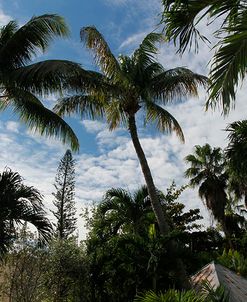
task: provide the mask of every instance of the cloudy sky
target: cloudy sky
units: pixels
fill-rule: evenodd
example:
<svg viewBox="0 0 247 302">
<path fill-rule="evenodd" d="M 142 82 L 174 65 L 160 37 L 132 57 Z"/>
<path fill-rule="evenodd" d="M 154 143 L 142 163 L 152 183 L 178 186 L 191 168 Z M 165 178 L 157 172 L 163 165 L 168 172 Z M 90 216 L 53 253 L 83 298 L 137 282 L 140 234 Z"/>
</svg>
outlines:
<svg viewBox="0 0 247 302">
<path fill-rule="evenodd" d="M 10 19 L 17 19 L 22 25 L 33 16 L 48 13 L 56 13 L 64 16 L 71 29 L 71 38 L 65 41 L 55 41 L 51 46 L 48 52 L 37 58 L 41 60 L 51 58 L 68 59 L 81 63 L 85 69 L 95 69 L 91 56 L 84 48 L 79 39 L 79 31 L 82 26 L 95 25 L 103 34 L 108 42 L 114 54 L 130 54 L 139 44 L 145 35 L 156 28 L 159 21 L 161 9 L 160 0 L 92 0 L 88 1 L 74 0 L 0 0 L 0 25 L 5 25 Z M 166 190 L 173 180 L 179 185 L 183 185 L 188 182 L 183 175 L 186 168 L 183 157 L 192 152 L 194 145 L 208 143 L 214 146 L 226 147 L 227 142 L 225 128 L 230 122 L 245 118 L 247 87 L 243 86 L 239 91 L 235 110 L 231 112 L 227 118 L 223 118 L 220 110 L 205 112 L 206 93 L 201 90 L 199 99 L 190 99 L 167 108 L 177 119 L 184 131 L 186 142 L 182 145 L 175 136 L 162 135 L 151 128 L 144 128 L 140 119 L 139 130 L 141 141 L 153 174 L 156 185 L 162 190 Z M 132 191 L 145 183 L 128 134 L 125 129 L 119 129 L 111 133 L 103 122 L 70 118 L 69 122 L 80 139 L 80 153 L 73 156 L 77 159 L 76 198 L 79 213 L 84 204 L 90 204 L 94 201 L 99 201 L 105 191 L 112 187 L 122 187 Z M 67 147 L 55 140 L 49 140 L 31 133 L 25 126 L 20 124 L 16 115 L 9 111 L 0 114 L 0 166 L 1 172 L 6 166 L 18 172 L 24 177 L 26 184 L 35 186 L 43 193 L 47 209 L 51 208 L 53 187 L 57 166 Z M 159 61 L 167 68 L 185 66 L 197 72 L 207 75 L 208 69 L 207 63 L 214 52 L 206 45 L 201 44 L 198 54 L 187 52 L 181 58 L 177 55 L 173 45 L 160 45 Z M 204 215 L 206 211 L 198 197 L 196 191 L 188 190 L 181 195 L 181 201 L 189 208 L 199 207 Z M 212 34 L 215 25 L 208 27 L 206 23 L 201 26 L 205 34 L 213 40 Z M 56 97 L 52 96 L 44 102 L 52 108 L 56 101 Z M 79 219 L 79 230 L 81 239 L 85 235 L 82 219 Z M 206 218 L 205 223 L 210 223 L 210 219 Z"/>
</svg>

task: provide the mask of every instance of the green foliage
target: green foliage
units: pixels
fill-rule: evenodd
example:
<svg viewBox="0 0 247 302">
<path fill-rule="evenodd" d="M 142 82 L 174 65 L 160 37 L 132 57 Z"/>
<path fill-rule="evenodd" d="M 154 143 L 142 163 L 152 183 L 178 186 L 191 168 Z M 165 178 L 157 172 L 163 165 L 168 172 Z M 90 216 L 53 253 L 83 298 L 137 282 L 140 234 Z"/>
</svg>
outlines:
<svg viewBox="0 0 247 302">
<path fill-rule="evenodd" d="M 47 301 L 69 301 L 73 302 L 88 301 L 88 279 L 87 261 L 86 261 L 83 247 L 79 247 L 73 239 L 68 240 L 58 240 L 52 242 L 47 252 L 47 258 L 46 269 L 44 273 L 44 278 L 45 290 L 47 297 Z"/>
<path fill-rule="evenodd" d="M 222 255 L 217 258 L 217 261 L 224 266 L 225 266 L 239 274 L 245 277 L 247 276 L 247 260 L 242 254 L 235 250 L 235 251 L 230 249 L 228 252 L 225 250 L 224 250 Z"/>
<path fill-rule="evenodd" d="M 68 124 L 51 111 L 44 107 L 38 96 L 42 97 L 52 93 L 61 93 L 63 88 L 68 86 L 67 80 L 72 75 L 81 71 L 80 66 L 72 62 L 59 60 L 51 60 L 43 61 L 32 64 L 31 63 L 35 56 L 46 50 L 55 37 L 67 37 L 69 32 L 63 18 L 54 14 L 47 14 L 39 16 L 35 16 L 23 26 L 19 27 L 16 21 L 10 21 L 7 25 L 0 27 L 0 65 L 1 71 L 0 80 L 2 88 L 0 110 L 4 110 L 9 107 L 13 109 L 14 113 L 18 114 L 21 121 L 26 123 L 28 127 L 42 135 L 51 136 L 59 138 L 65 143 L 70 143 L 72 150 L 77 150 L 79 146 L 78 139 Z"/>
<path fill-rule="evenodd" d="M 145 186 L 141 188 L 132 194 L 122 189 L 111 189 L 107 191 L 102 201 L 93 211 L 92 217 L 88 217 L 87 222 L 89 229 L 88 237 L 86 242 L 87 248 L 87 255 L 89 260 L 91 292 L 93 301 L 131 301 L 137 293 L 148 289 L 159 290 L 172 286 L 178 282 L 176 278 L 176 259 L 183 256 L 191 272 L 198 269 L 198 260 L 193 255 L 193 247 L 185 248 L 190 245 L 191 239 L 191 232 L 200 227 L 196 222 L 201 217 L 198 210 L 183 211 L 185 206 L 177 201 L 185 187 L 177 189 L 174 182 L 164 195 L 161 191 L 156 191 L 163 206 L 163 210 L 167 215 L 169 223 L 173 231 L 165 237 L 161 236 L 151 205 L 149 195 Z M 181 245 L 177 252 L 169 253 L 167 246 L 172 239 L 179 240 Z M 201 237 L 201 242 L 205 242 L 205 232 Z M 198 249 L 197 254 L 202 250 Z"/>
<path fill-rule="evenodd" d="M 223 113 L 228 113 L 230 108 L 234 106 L 236 89 L 239 84 L 239 80 L 245 79 L 247 61 L 246 58 L 246 29 L 247 7 L 245 1 L 238 0 L 232 1 L 207 0 L 202 2 L 191 0 L 187 1 L 173 0 L 163 0 L 164 11 L 162 21 L 167 38 L 174 41 L 174 43 L 178 42 L 178 52 L 184 52 L 187 47 L 191 48 L 194 43 L 196 51 L 198 47 L 198 40 L 209 41 L 206 37 L 201 35 L 199 29 L 199 24 L 203 19 L 208 18 L 211 24 L 219 18 L 223 19 L 217 27 L 214 34 L 219 42 L 215 45 L 216 51 L 211 63 L 210 78 L 209 99 L 207 103 L 207 107 L 211 104 L 214 108 L 218 103 L 222 104 Z"/>
<path fill-rule="evenodd" d="M 68 237 L 72 235 L 76 228 L 76 222 L 77 220 L 75 216 L 76 215 L 75 200 L 75 160 L 73 159 L 71 151 L 67 150 L 65 154 L 61 160 L 58 167 L 57 174 L 55 180 L 55 185 L 56 193 L 52 193 L 55 198 L 53 202 L 57 210 L 52 212 L 57 220 L 56 225 L 56 236 L 60 239 L 68 239 Z"/>
<path fill-rule="evenodd" d="M 24 185 L 22 177 L 16 172 L 11 171 L 10 169 L 7 169 L 0 174 L 0 253 L 1 257 L 5 253 L 15 237 L 16 225 L 26 222 L 30 223 L 38 230 L 40 241 L 47 241 L 50 237 L 52 229 L 49 221 L 46 217 L 42 201 L 42 197 L 39 191 L 33 187 Z"/>
</svg>

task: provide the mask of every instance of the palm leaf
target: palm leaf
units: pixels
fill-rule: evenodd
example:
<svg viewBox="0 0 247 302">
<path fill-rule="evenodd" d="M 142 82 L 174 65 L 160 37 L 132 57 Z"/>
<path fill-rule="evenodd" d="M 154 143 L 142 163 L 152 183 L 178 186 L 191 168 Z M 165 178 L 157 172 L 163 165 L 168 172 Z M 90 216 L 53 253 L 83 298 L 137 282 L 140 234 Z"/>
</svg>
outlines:
<svg viewBox="0 0 247 302">
<path fill-rule="evenodd" d="M 61 116 L 70 115 L 75 113 L 80 114 L 82 118 L 85 117 L 93 119 L 98 118 L 102 118 L 105 114 L 104 110 L 105 100 L 100 97 L 101 96 L 95 95 L 74 95 L 74 96 L 62 98 L 63 99 L 58 100 L 58 102 L 53 109 L 55 112 Z"/>
<path fill-rule="evenodd" d="M 115 57 L 112 53 L 107 43 L 101 33 L 94 27 L 83 27 L 80 32 L 81 40 L 85 42 L 86 46 L 94 52 L 95 56 L 94 58 L 96 63 L 101 69 L 104 74 L 109 78 L 114 80 L 118 80 L 121 76 L 121 70 L 118 62 Z"/>
<path fill-rule="evenodd" d="M 181 128 L 179 124 L 175 118 L 167 111 L 163 108 L 156 104 L 152 102 L 145 102 L 146 110 L 146 121 L 149 122 L 156 122 L 157 128 L 162 132 L 166 132 L 170 133 L 174 131 L 181 141 L 184 142 L 184 136 Z"/>
<path fill-rule="evenodd" d="M 83 70 L 80 68 L 79 64 L 74 63 L 70 61 L 58 60 L 47 60 L 30 65 L 17 68 L 8 74 L 4 80 L 9 86 L 9 84 L 17 86 L 36 94 L 43 96 L 48 95 L 55 92 L 62 92 L 63 86 L 69 86 L 69 81 L 71 77 L 77 77 L 82 74 Z"/>
<path fill-rule="evenodd" d="M 152 63 L 154 62 L 154 55 L 158 53 L 158 49 L 156 45 L 159 41 L 160 42 L 164 41 L 164 37 L 163 34 L 159 33 L 151 32 L 153 33 L 150 33 L 144 38 L 139 47 L 134 53 L 133 56 L 134 60 L 143 68 L 144 66 L 144 68 L 148 66 Z"/>
<path fill-rule="evenodd" d="M 56 137 L 60 139 L 64 143 L 70 143 L 72 150 L 79 150 L 79 143 L 77 138 L 75 134 L 68 124 L 60 117 L 45 107 L 43 105 L 34 95 L 26 91 L 16 88 L 11 88 L 6 91 L 7 98 L 0 103 L 0 110 L 3 110 L 7 107 L 12 107 L 15 113 L 20 116 L 20 120 L 27 124 L 29 128 L 42 135 L 49 137 Z"/>
<path fill-rule="evenodd" d="M 23 66 L 31 60 L 38 50 L 45 51 L 54 37 L 61 36 L 59 37 L 64 37 L 68 36 L 69 32 L 63 18 L 57 15 L 53 14 L 46 14 L 37 17 L 33 17 L 32 19 L 19 29 L 15 31 L 8 41 L 1 47 L 0 52 L 0 57 L 6 65 L 6 66 L 17 67 Z"/>
<path fill-rule="evenodd" d="M 209 89 L 210 93 L 209 99 L 207 103 L 207 107 L 211 106 L 215 107 L 219 100 L 223 109 L 224 114 L 228 113 L 231 107 L 234 107 L 235 95 L 239 80 L 244 80 L 247 67 L 247 59 L 246 55 L 247 49 L 247 29 L 246 25 L 247 19 L 247 13 L 240 18 L 239 23 L 234 26 L 234 28 L 230 27 L 226 30 L 231 33 L 220 42 L 219 46 L 220 46 L 213 59 L 212 66 L 210 73 L 210 79 L 212 83 Z"/>
<path fill-rule="evenodd" d="M 166 102 L 172 101 L 175 99 L 179 99 L 183 98 L 187 96 L 197 96 L 197 91 L 199 86 L 201 85 L 205 87 L 207 85 L 208 81 L 207 77 L 196 73 L 194 73 L 190 70 L 182 67 L 171 69 L 163 72 L 153 77 L 151 85 L 153 94 L 156 98 Z"/>
<path fill-rule="evenodd" d="M 211 0 L 201 1 L 188 0 L 190 1 L 170 0 L 163 0 L 164 10 L 161 22 L 165 24 L 164 28 L 166 37 L 170 40 L 174 40 L 174 44 L 178 41 L 178 51 L 182 53 L 186 50 L 187 47 L 191 48 L 194 43 L 195 50 L 197 51 L 198 47 L 198 39 L 205 41 L 209 41 L 205 36 L 201 35 L 199 31 L 196 27 L 201 20 L 204 16 L 212 11 L 210 7 L 207 9 L 205 9 L 216 1 Z M 198 16 L 203 10 L 202 16 Z"/>
</svg>

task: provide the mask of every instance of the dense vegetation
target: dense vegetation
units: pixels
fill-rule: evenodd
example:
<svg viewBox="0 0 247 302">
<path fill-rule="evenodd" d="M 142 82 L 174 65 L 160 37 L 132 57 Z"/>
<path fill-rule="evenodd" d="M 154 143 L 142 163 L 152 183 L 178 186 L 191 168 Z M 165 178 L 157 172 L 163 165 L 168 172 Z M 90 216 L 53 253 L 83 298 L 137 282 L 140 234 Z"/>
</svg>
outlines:
<svg viewBox="0 0 247 302">
<path fill-rule="evenodd" d="M 56 15 L 45 15 L 33 18 L 20 29 L 14 20 L 0 29 L 1 105 L 2 110 L 10 106 L 28 126 L 48 136 L 55 136 L 70 144 L 72 149 L 77 150 L 79 145 L 73 130 L 59 117 L 75 113 L 94 119 L 105 119 L 111 131 L 121 125 L 128 130 L 146 182 L 132 193 L 122 188 L 108 188 L 100 202 L 83 210 L 81 214 L 86 221 L 87 239 L 78 243 L 76 224 L 75 190 L 76 186 L 75 161 L 69 149 L 59 162 L 53 193 L 55 210 L 50 210 L 56 223 L 51 223 L 45 210 L 43 197 L 38 189 L 26 185 L 19 174 L 7 168 L 0 175 L 0 296 L 4 301 L 21 302 L 39 301 L 44 302 L 81 301 L 90 302 L 207 301 L 227 301 L 227 295 L 221 287 L 215 291 L 211 289 L 199 293 L 192 290 L 188 277 L 213 259 L 242 275 L 247 277 L 247 223 L 246 219 L 247 193 L 246 173 L 247 169 L 247 121 L 236 121 L 227 127 L 228 144 L 224 150 L 208 144 L 195 146 L 192 154 L 186 156 L 187 169 L 184 173 L 184 186 L 178 188 L 175 181 L 164 191 L 156 187 L 148 162 L 138 137 L 136 116 L 141 110 L 145 116 L 145 122 L 155 123 L 160 132 L 175 132 L 183 142 L 183 133 L 178 121 L 164 108 L 167 104 L 188 96 L 197 96 L 197 88 L 208 84 L 207 78 L 182 67 L 166 70 L 156 59 L 157 43 L 168 39 L 179 40 L 182 53 L 193 39 L 201 35 L 194 26 L 197 15 L 207 8 L 206 14 L 215 17 L 227 13 L 224 25 L 218 31 L 226 34 L 220 41 L 220 47 L 214 59 L 210 76 L 209 103 L 222 102 L 224 112 L 228 113 L 230 104 L 235 98 L 236 79 L 245 77 L 245 61 L 241 53 L 232 57 L 232 51 L 243 43 L 241 32 L 246 13 L 245 5 L 240 1 L 234 6 L 207 1 L 205 5 L 190 1 L 164 1 L 163 21 L 167 21 L 165 29 L 166 37 L 162 34 L 153 32 L 147 35 L 131 56 L 115 57 L 101 33 L 94 27 L 81 28 L 81 39 L 92 52 L 101 72 L 82 69 L 78 64 L 66 61 L 52 60 L 30 64 L 39 49 L 44 51 L 55 36 L 67 36 L 68 29 L 62 18 Z M 215 225 L 210 228 L 203 227 L 200 209 L 185 209 L 190 200 L 183 200 L 183 192 L 189 187 L 198 188 L 199 196 L 211 215 Z M 39 98 L 50 93 L 67 91 L 72 95 L 60 99 L 54 109 L 57 114 L 45 108 Z"/>
</svg>

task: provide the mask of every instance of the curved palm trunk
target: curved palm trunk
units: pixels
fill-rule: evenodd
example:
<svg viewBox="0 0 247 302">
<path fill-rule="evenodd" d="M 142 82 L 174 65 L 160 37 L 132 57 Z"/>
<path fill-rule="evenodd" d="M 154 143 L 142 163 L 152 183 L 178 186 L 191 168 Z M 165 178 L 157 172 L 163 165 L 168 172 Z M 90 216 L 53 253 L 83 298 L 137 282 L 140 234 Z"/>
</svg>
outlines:
<svg viewBox="0 0 247 302">
<path fill-rule="evenodd" d="M 167 235 L 169 231 L 169 226 L 165 219 L 165 217 L 160 202 L 156 193 L 156 190 L 149 166 L 143 150 L 139 140 L 136 126 L 135 117 L 133 116 L 129 116 L 129 130 L 135 150 L 137 154 L 141 167 L 146 183 L 148 191 L 149 196 L 151 201 L 152 208 L 155 214 L 159 227 L 160 231 L 162 235 Z"/>
<path fill-rule="evenodd" d="M 135 150 L 137 154 L 141 167 L 146 183 L 152 207 L 158 223 L 161 234 L 164 236 L 168 234 L 170 230 L 170 228 L 165 218 L 161 204 L 158 198 L 152 175 L 145 155 L 139 140 L 135 119 L 135 115 L 129 115 L 128 122 L 129 130 Z M 177 272 L 177 278 L 182 288 L 186 288 L 187 289 L 191 287 L 183 264 L 180 258 L 176 260 Z M 176 243 L 173 239 L 168 246 L 168 253 L 172 256 L 177 247 Z"/>
</svg>

